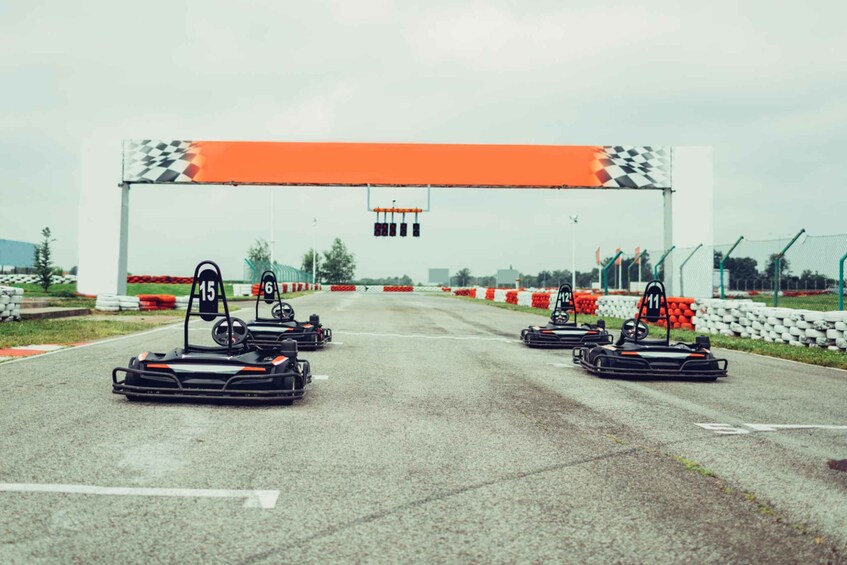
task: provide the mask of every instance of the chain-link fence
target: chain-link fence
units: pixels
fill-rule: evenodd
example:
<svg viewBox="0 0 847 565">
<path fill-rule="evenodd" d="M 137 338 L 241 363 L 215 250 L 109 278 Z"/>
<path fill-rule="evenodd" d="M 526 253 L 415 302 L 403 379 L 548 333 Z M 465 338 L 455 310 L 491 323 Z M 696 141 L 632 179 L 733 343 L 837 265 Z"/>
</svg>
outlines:
<svg viewBox="0 0 847 565">
<path fill-rule="evenodd" d="M 779 300 L 777 295 L 808 294 L 845 294 L 843 279 L 847 260 L 847 234 L 824 236 L 810 235 L 804 232 L 766 240 L 751 240 L 740 238 L 732 243 L 709 246 L 675 247 L 669 250 L 654 250 L 643 260 L 642 277 L 646 275 L 648 280 L 655 276 L 669 284 L 669 291 L 682 296 L 727 296 L 774 295 L 774 301 Z M 630 256 L 624 255 L 622 272 L 616 266 L 609 269 L 610 289 L 625 288 L 634 291 L 638 286 L 634 284 L 637 272 Z M 622 279 L 622 285 L 617 284 L 618 274 Z M 633 271 L 628 273 L 628 265 Z"/>
<path fill-rule="evenodd" d="M 243 280 L 254 284 L 259 283 L 262 273 L 267 270 L 273 271 L 276 277 L 279 282 L 302 282 L 313 283 L 312 274 L 293 267 L 288 265 L 284 265 L 277 262 L 254 262 L 244 259 Z"/>
<path fill-rule="evenodd" d="M 714 257 L 715 281 L 715 294 L 728 296 L 744 294 L 776 294 L 777 288 L 782 294 L 799 293 L 839 293 L 839 268 L 847 251 L 847 234 L 824 236 L 813 236 L 802 232 L 795 235 L 766 240 L 750 240 L 741 238 L 732 244 L 719 245 L 715 247 Z"/>
</svg>

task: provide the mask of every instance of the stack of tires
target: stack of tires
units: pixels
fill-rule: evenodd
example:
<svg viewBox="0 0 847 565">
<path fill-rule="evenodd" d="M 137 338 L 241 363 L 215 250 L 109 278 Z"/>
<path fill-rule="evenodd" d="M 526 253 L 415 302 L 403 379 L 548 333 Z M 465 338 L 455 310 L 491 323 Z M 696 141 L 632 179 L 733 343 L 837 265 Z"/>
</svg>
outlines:
<svg viewBox="0 0 847 565">
<path fill-rule="evenodd" d="M 536 292 L 532 294 L 532 307 L 542 309 L 549 309 L 551 300 L 550 294 L 546 292 Z"/>
<path fill-rule="evenodd" d="M 178 310 L 184 311 L 188 309 L 189 299 L 191 297 L 187 296 L 179 296 L 175 297 L 175 309 Z"/>
<path fill-rule="evenodd" d="M 161 310 L 171 310 L 175 308 L 176 304 L 176 297 L 173 295 L 154 295 L 142 294 L 138 296 L 140 303 L 140 308 L 142 311 Z"/>
<path fill-rule="evenodd" d="M 20 319 L 20 306 L 22 302 L 24 290 L 19 288 L 0 286 L 0 322 Z"/>
<path fill-rule="evenodd" d="M 95 305 L 95 309 L 101 311 L 110 311 L 114 312 L 121 311 L 138 311 L 140 308 L 140 301 L 138 297 L 112 294 L 98 294 L 96 300 Z"/>
</svg>

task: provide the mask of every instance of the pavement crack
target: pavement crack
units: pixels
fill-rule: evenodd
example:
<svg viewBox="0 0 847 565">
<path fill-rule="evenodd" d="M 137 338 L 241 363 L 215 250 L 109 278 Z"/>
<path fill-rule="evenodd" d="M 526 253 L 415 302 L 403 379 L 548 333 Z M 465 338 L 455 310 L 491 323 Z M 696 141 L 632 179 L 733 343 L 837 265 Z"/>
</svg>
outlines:
<svg viewBox="0 0 847 565">
<path fill-rule="evenodd" d="M 372 523 L 402 511 L 415 508 L 488 487 L 581 465 L 606 460 L 639 452 L 644 449 L 640 445 L 635 447 L 550 465 L 531 470 L 508 474 L 504 476 L 483 481 L 432 494 L 428 496 L 384 509 L 327 528 L 283 546 L 244 558 L 240 563 L 254 563 L 270 558 L 278 553 L 294 547 L 303 546 L 313 541 L 328 537 L 340 532 L 360 525 Z"/>
</svg>

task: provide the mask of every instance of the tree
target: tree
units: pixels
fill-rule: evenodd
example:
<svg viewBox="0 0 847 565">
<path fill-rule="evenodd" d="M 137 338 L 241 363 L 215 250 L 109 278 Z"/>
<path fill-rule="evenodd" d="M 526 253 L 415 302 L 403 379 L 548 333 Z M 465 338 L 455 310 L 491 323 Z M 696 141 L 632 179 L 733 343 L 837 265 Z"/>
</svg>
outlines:
<svg viewBox="0 0 847 565">
<path fill-rule="evenodd" d="M 323 278 L 330 283 L 338 283 L 351 281 L 355 273 L 355 258 L 353 254 L 349 252 L 344 244 L 339 238 L 335 238 L 330 250 L 323 252 L 324 258 L 322 273 Z"/>
<path fill-rule="evenodd" d="M 773 277 L 775 270 L 775 265 L 778 254 L 771 254 L 766 263 L 765 269 L 763 275 Z M 783 256 L 780 260 L 780 273 L 779 271 L 780 279 L 790 274 L 790 263 L 788 259 Z"/>
<path fill-rule="evenodd" d="M 43 240 L 40 244 L 36 246 L 34 253 L 34 271 L 38 278 L 38 283 L 46 293 L 51 284 L 53 272 L 51 243 L 56 240 L 51 239 L 51 231 L 49 227 L 45 227 L 42 231 Z"/>
<path fill-rule="evenodd" d="M 459 270 L 455 275 L 456 281 L 457 286 L 466 286 L 470 283 L 471 275 L 471 270 L 467 267 Z"/>
<path fill-rule="evenodd" d="M 271 262 L 270 251 L 270 247 L 267 241 L 263 239 L 258 239 L 253 246 L 248 249 L 248 260 L 254 264 L 269 263 Z"/>
<path fill-rule="evenodd" d="M 303 256 L 301 266 L 301 270 L 307 273 L 312 273 L 313 265 L 313 261 L 315 264 L 316 281 L 321 280 L 322 270 L 322 263 L 320 255 L 321 254 L 311 247 Z"/>
</svg>

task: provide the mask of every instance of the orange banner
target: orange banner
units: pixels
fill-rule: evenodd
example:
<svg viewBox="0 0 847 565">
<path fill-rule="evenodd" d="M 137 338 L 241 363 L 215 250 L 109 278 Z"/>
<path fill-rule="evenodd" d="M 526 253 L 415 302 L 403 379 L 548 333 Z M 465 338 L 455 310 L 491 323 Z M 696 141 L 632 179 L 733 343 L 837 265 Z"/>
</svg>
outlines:
<svg viewBox="0 0 847 565">
<path fill-rule="evenodd" d="M 257 142 L 233 141 L 175 141 L 141 140 L 124 142 L 123 181 L 129 183 L 273 184 L 284 185 L 331 185 L 502 187 L 529 188 L 663 188 L 669 186 L 665 172 L 669 171 L 670 153 L 665 148 L 636 147 L 508 145 Z"/>
</svg>

